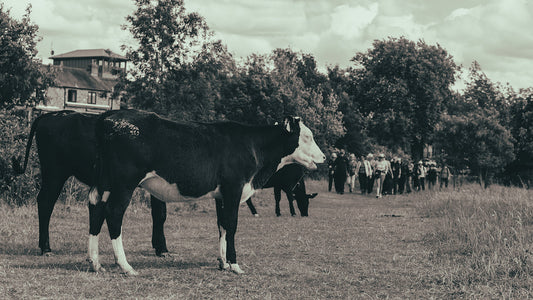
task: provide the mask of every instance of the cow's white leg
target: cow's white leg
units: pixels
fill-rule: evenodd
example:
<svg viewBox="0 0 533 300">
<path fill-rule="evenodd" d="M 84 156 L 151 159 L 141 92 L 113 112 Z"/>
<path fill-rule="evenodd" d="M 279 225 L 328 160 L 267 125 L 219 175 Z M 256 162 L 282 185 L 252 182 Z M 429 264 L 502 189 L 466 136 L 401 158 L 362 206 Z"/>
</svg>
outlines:
<svg viewBox="0 0 533 300">
<path fill-rule="evenodd" d="M 220 237 L 219 240 L 219 251 L 220 257 L 218 258 L 219 262 L 219 268 L 222 270 L 229 270 L 237 274 L 241 274 L 244 273 L 237 263 L 233 264 L 229 264 L 227 261 L 226 256 L 227 245 L 226 236 L 226 230 L 223 229 L 222 226 L 219 226 Z"/>
<path fill-rule="evenodd" d="M 120 234 L 117 239 L 112 240 L 112 245 L 114 253 L 116 263 L 117 263 L 125 274 L 130 275 L 138 275 L 138 272 L 133 269 L 129 264 L 126 259 L 122 241 L 122 238 Z"/>
<path fill-rule="evenodd" d="M 228 269 L 231 266 L 227 263 L 226 256 L 227 243 L 226 240 L 226 230 L 221 227 L 223 226 L 219 226 L 219 236 L 220 234 L 219 241 L 219 259 L 218 257 L 219 264 L 219 268 L 222 270 Z"/>
<path fill-rule="evenodd" d="M 97 272 L 104 272 L 106 271 L 101 265 L 99 262 L 99 256 L 98 235 L 91 235 L 89 236 L 88 249 L 88 256 L 87 260 L 89 263 L 92 271 Z"/>
</svg>

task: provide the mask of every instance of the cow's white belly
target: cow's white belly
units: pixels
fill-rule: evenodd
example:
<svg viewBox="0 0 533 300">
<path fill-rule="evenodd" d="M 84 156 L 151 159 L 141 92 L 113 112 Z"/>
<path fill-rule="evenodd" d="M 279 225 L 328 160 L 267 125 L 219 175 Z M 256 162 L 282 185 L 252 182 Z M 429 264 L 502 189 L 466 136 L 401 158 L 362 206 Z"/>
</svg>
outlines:
<svg viewBox="0 0 533 300">
<path fill-rule="evenodd" d="M 158 175 L 153 171 L 146 174 L 146 176 L 140 181 L 138 185 L 148 191 L 150 194 L 164 202 L 186 202 L 194 200 L 200 197 L 193 197 L 181 195 L 176 183 L 170 183 Z M 255 191 L 252 186 L 251 182 L 244 184 L 241 196 L 240 203 L 244 202 L 253 195 Z M 218 185 L 216 189 L 207 193 L 201 197 L 208 196 L 214 198 L 221 198 L 220 189 Z"/>
<path fill-rule="evenodd" d="M 201 197 L 195 197 L 185 196 L 181 194 L 178 188 L 176 183 L 170 183 L 160 176 L 154 171 L 147 173 L 145 177 L 140 181 L 138 185 L 148 191 L 150 194 L 164 202 L 186 202 L 194 200 Z M 219 194 L 219 186 L 214 190 L 209 192 L 205 195 L 200 196 L 202 197 L 206 196 L 217 197 Z"/>
</svg>

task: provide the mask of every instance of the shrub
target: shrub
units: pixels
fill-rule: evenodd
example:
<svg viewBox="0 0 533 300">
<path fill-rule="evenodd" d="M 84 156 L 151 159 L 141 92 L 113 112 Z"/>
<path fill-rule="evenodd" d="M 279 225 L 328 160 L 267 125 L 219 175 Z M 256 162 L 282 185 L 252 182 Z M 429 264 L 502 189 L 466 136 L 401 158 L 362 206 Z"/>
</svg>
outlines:
<svg viewBox="0 0 533 300">
<path fill-rule="evenodd" d="M 12 205 L 20 206 L 26 204 L 35 203 L 35 199 L 40 183 L 40 179 L 39 164 L 37 156 L 34 150 L 30 152 L 30 156 L 27 169 L 25 173 L 17 176 L 14 173 L 11 164 L 11 157 L 24 154 L 30 125 L 26 117 L 24 110 L 0 110 L 0 127 L 3 129 L 0 133 L 0 173 L 0 201 Z"/>
</svg>

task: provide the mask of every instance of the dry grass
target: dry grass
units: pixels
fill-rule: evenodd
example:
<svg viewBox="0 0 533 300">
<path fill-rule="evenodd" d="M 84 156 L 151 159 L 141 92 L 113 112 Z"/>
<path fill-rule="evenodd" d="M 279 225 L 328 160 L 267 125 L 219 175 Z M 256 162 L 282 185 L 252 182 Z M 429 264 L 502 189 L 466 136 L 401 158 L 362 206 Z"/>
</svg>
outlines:
<svg viewBox="0 0 533 300">
<path fill-rule="evenodd" d="M 241 209 L 236 244 L 239 263 L 246 273 L 240 276 L 217 270 L 217 232 L 214 205 L 210 200 L 200 200 L 193 206 L 178 204 L 169 205 L 169 216 L 166 224 L 167 242 L 174 256 L 162 259 L 154 256 L 150 244 L 151 224 L 149 209 L 138 201 L 127 210 L 123 232 L 126 253 L 131 264 L 142 275 L 132 278 L 123 276 L 113 264 L 113 256 L 105 226 L 100 241 L 102 260 L 109 272 L 101 274 L 89 273 L 85 261 L 88 230 L 88 212 L 84 204 L 58 204 L 52 218 L 51 243 L 54 255 L 50 257 L 39 257 L 37 247 L 38 229 L 35 206 L 15 208 L 0 206 L 0 298 L 132 298 L 225 299 L 232 298 L 255 299 L 320 299 L 329 298 L 388 299 L 466 298 L 520 298 L 528 296 L 531 283 L 529 254 L 531 211 L 529 204 L 532 192 L 495 187 L 488 192 L 470 186 L 460 192 L 440 193 L 424 193 L 379 199 L 350 194 L 340 195 L 326 192 L 326 182 L 311 181 L 307 185 L 310 192 L 319 192 L 319 196 L 311 201 L 309 218 L 290 217 L 286 200 L 282 200 L 282 217 L 275 217 L 272 190 L 260 191 L 254 199 L 261 218 L 253 218 L 244 204 Z"/>
</svg>

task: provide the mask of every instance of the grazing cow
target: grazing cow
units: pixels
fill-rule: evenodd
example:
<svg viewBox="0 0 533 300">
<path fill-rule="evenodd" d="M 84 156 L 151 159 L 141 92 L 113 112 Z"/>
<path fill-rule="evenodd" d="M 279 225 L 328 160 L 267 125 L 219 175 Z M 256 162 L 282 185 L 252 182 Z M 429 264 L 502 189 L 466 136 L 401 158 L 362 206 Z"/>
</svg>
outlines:
<svg viewBox="0 0 533 300">
<path fill-rule="evenodd" d="M 94 203 L 107 204 L 94 215 L 96 220 L 106 219 L 117 263 L 126 274 L 137 275 L 136 271 L 127 262 L 122 243 L 121 228 L 124 213 L 129 203 L 133 190 L 139 185 L 163 201 L 185 201 L 205 195 L 215 197 L 219 237 L 219 267 L 238 273 L 243 272 L 237 263 L 234 239 L 237 226 L 239 204 L 249 198 L 257 188 L 262 188 L 271 176 L 284 165 L 293 162 L 299 163 L 310 169 L 316 169 L 316 163 L 322 163 L 326 158 L 314 141 L 311 131 L 297 118 L 287 117 L 283 124 L 268 126 L 250 126 L 232 122 L 206 123 L 179 123 L 160 118 L 156 114 L 132 110 L 109 111 L 101 115 L 96 126 L 98 160 L 97 164 L 98 174 L 97 186 L 98 194 L 92 193 L 90 197 Z M 93 246 L 98 235 L 90 235 L 88 252 L 93 254 L 91 268 L 99 270 L 98 255 Z M 100 230 L 101 225 L 90 230 L 93 234 Z"/>
<path fill-rule="evenodd" d="M 281 193 L 282 189 L 285 193 L 288 199 L 291 216 L 295 216 L 296 214 L 293 203 L 295 199 L 301 216 L 308 216 L 309 199 L 316 197 L 318 193 L 306 194 L 305 182 L 303 180 L 305 168 L 298 164 L 288 164 L 275 173 L 262 188 L 267 188 L 274 187 L 274 194 L 276 203 L 275 212 L 277 216 L 281 216 L 280 209 Z M 253 215 L 258 215 L 250 197 L 246 202 Z"/>
<path fill-rule="evenodd" d="M 96 159 L 95 133 L 96 115 L 83 114 L 72 111 L 60 111 L 41 115 L 33 122 L 27 144 L 25 156 L 24 165 L 20 164 L 21 157 L 13 159 L 13 170 L 19 174 L 24 173 L 28 163 L 28 159 L 32 144 L 33 136 L 35 135 L 41 171 L 41 187 L 37 198 L 39 222 L 39 246 L 43 255 L 51 252 L 49 241 L 49 223 L 54 206 L 66 180 L 71 176 L 75 176 L 79 181 L 90 186 L 95 186 L 94 166 Z M 168 252 L 163 227 L 166 217 L 166 203 L 151 197 L 153 228 L 152 245 L 155 249 L 156 255 L 161 256 Z M 95 209 L 94 205 L 89 204 L 89 211 L 91 215 Z"/>
</svg>

